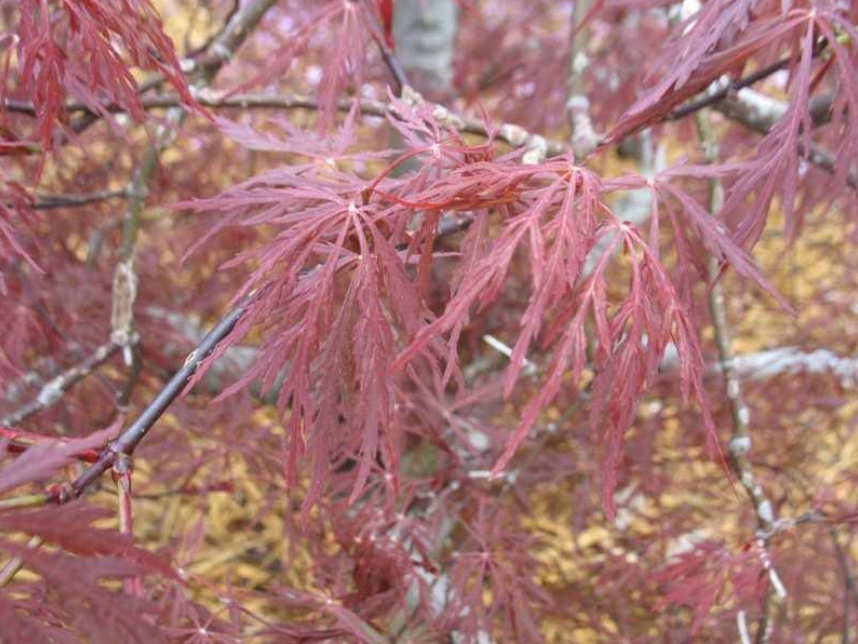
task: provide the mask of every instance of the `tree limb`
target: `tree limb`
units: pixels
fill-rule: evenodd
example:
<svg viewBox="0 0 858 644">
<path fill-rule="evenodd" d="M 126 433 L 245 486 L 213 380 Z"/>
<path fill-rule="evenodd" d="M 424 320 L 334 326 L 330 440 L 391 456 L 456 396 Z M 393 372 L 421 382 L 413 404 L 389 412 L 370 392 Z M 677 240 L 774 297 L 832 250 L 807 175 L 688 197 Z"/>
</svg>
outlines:
<svg viewBox="0 0 858 644">
<path fill-rule="evenodd" d="M 719 279 L 721 267 L 716 257 L 708 257 L 708 275 L 712 283 L 708 297 L 715 342 L 732 420 L 732 436 L 728 443 L 729 462 L 752 503 L 758 528 L 756 540 L 760 558 L 771 582 L 767 587 L 755 637 L 756 644 L 769 644 L 774 628 L 772 587 L 779 599 L 785 598 L 786 592 L 778 577 L 767 550 L 768 542 L 776 524 L 774 507 L 756 477 L 750 456 L 752 441 L 750 431 L 750 409 L 744 401 L 740 376 L 732 363 L 732 343 L 723 282 Z M 717 142 L 707 114 L 699 112 L 695 115 L 700 139 L 704 146 L 706 162 L 717 163 Z M 717 213 L 723 205 L 724 195 L 721 183 L 714 179 L 710 183 L 710 213 Z"/>
<path fill-rule="evenodd" d="M 27 418 L 53 405 L 74 385 L 92 373 L 118 351 L 122 346 L 111 341 L 102 345 L 79 363 L 57 375 L 43 386 L 35 399 L 25 404 L 16 410 L 0 418 L 0 425 L 15 425 Z"/>
</svg>

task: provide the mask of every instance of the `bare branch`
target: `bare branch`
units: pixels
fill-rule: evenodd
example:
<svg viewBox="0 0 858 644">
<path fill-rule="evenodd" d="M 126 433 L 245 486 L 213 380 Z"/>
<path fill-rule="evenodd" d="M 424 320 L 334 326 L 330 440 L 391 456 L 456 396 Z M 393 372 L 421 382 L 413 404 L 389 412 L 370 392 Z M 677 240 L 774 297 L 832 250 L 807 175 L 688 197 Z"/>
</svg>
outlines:
<svg viewBox="0 0 858 644">
<path fill-rule="evenodd" d="M 135 448 L 165 411 L 182 392 L 202 361 L 212 353 L 220 341 L 228 335 L 245 312 L 250 300 L 248 299 L 230 312 L 200 343 L 188 356 L 183 367 L 179 369 L 156 397 L 131 426 L 122 432 L 118 438 L 107 446 L 97 462 L 93 464 L 78 477 L 70 487 L 59 492 L 54 499 L 56 503 L 64 503 L 80 496 L 106 471 L 112 467 L 120 455 L 131 456 Z"/>
<path fill-rule="evenodd" d="M 39 210 L 47 210 L 71 207 L 77 207 L 114 199 L 124 199 L 129 197 L 128 191 L 124 189 L 122 190 L 102 191 L 83 194 L 61 194 L 41 193 L 36 196 L 36 201 L 32 208 Z"/>
<path fill-rule="evenodd" d="M 111 341 L 98 347 L 94 352 L 79 363 L 56 376 L 44 385 L 36 398 L 14 411 L 0 418 L 0 425 L 15 425 L 27 418 L 51 406 L 61 399 L 63 395 L 77 383 L 92 373 L 122 348 L 117 344 Z"/>
<path fill-rule="evenodd" d="M 775 124 L 787 111 L 787 104 L 750 89 L 746 89 L 715 104 L 714 108 L 729 118 L 760 134 L 767 134 Z M 830 173 L 834 173 L 836 161 L 834 155 L 817 144 L 811 143 L 807 155 L 809 161 Z M 830 117 L 830 104 L 821 97 L 810 111 L 817 124 L 825 123 Z M 848 175 L 847 183 L 850 187 L 858 189 L 858 179 L 854 172 Z M 799 141 L 798 146 L 799 154 L 805 154 L 803 142 Z"/>
<path fill-rule="evenodd" d="M 365 13 L 370 23 L 373 39 L 375 40 L 383 59 L 391 74 L 396 84 L 394 88 L 394 92 L 397 96 L 401 96 L 405 88 L 410 86 L 407 76 L 400 62 L 388 46 L 384 36 L 384 31 L 375 14 L 373 7 L 369 5 Z M 351 0 L 354 1 L 364 1 L 368 6 L 370 3 L 365 0 Z"/>
<path fill-rule="evenodd" d="M 587 38 L 588 28 L 578 30 L 593 6 L 592 0 L 575 1 L 570 27 L 568 73 L 566 84 L 567 97 L 566 108 L 567 118 L 572 130 L 572 149 L 577 159 L 583 159 L 598 147 L 601 137 L 594 130 L 590 112 L 590 105 L 584 82 L 584 72 L 589 64 L 583 41 Z"/>
<path fill-rule="evenodd" d="M 750 431 L 750 409 L 744 401 L 740 376 L 731 361 L 733 357 L 731 336 L 723 284 L 719 277 L 721 267 L 715 256 L 708 259 L 708 271 L 710 279 L 713 283 L 709 291 L 709 308 L 713 326 L 715 342 L 733 425 L 732 436 L 728 444 L 729 459 L 733 470 L 752 502 L 758 528 L 756 541 L 764 568 L 769 576 L 771 583 L 767 588 L 755 638 L 756 644 L 766 644 L 771 641 L 774 625 L 772 588 L 776 597 L 782 599 L 787 595 L 768 554 L 767 547 L 770 535 L 774 533 L 776 524 L 774 507 L 756 477 L 750 457 L 752 442 Z M 707 115 L 698 111 L 696 119 L 699 134 L 704 147 L 707 163 L 717 163 L 717 142 Z M 715 213 L 722 207 L 724 198 L 723 188 L 716 179 L 710 182 L 710 212 Z"/>
</svg>

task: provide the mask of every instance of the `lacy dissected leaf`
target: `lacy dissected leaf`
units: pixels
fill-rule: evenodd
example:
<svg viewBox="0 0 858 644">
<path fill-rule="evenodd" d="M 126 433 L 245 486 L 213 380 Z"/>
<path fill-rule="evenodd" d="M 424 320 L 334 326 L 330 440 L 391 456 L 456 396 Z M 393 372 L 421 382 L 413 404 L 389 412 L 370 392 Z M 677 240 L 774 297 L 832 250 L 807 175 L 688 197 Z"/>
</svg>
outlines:
<svg viewBox="0 0 858 644">
<path fill-rule="evenodd" d="M 88 641 L 102 643 L 121 641 L 144 644 L 169 641 L 162 628 L 152 624 L 146 615 L 154 612 L 154 607 L 148 602 L 138 598 L 113 592 L 102 585 L 100 580 L 130 577 L 139 572 L 139 568 L 125 560 L 109 556 L 89 557 L 74 557 L 59 553 L 48 553 L 8 542 L 1 542 L 0 548 L 21 558 L 26 566 L 45 579 L 53 606 L 65 626 Z"/>
<path fill-rule="evenodd" d="M 131 537 L 112 530 L 93 527 L 92 522 L 105 517 L 108 513 L 97 508 L 85 506 L 79 503 L 72 503 L 59 507 L 49 507 L 37 510 L 16 512 L 0 515 L 0 528 L 7 533 L 21 532 L 42 537 L 47 542 L 60 547 L 66 552 L 88 557 L 99 556 L 112 556 L 137 564 L 143 569 L 167 578 L 178 580 L 178 576 L 168 562 L 153 553 L 135 546 Z"/>
<path fill-rule="evenodd" d="M 656 580 L 666 585 L 666 592 L 662 601 L 662 607 L 673 606 L 684 606 L 692 609 L 695 618 L 690 629 L 692 634 L 698 633 L 706 619 L 724 593 L 732 592 L 737 606 L 753 606 L 761 601 L 769 581 L 765 574 L 768 554 L 759 552 L 754 546 L 737 552 L 716 543 L 704 542 L 695 545 L 692 550 L 675 556 L 675 560 L 656 575 Z"/>
<path fill-rule="evenodd" d="M 794 240 L 801 226 L 804 214 L 796 203 L 809 162 L 821 163 L 833 173 L 825 200 L 831 204 L 849 188 L 855 189 L 856 157 L 858 134 L 858 86 L 855 79 L 858 72 L 858 56 L 854 38 L 857 34 L 853 25 L 835 12 L 820 12 L 808 20 L 801 39 L 798 61 L 791 79 L 791 90 L 786 111 L 761 141 L 747 169 L 729 189 L 721 216 L 735 232 L 736 242 L 746 248 L 754 245 L 762 235 L 773 198 L 779 197 L 783 207 L 785 233 L 790 240 Z M 831 121 L 818 129 L 811 108 L 815 88 L 827 80 L 828 75 L 836 77 L 831 81 L 837 88 L 827 115 L 821 121 Z M 816 59 L 817 39 L 820 32 L 830 50 L 834 65 Z M 833 146 L 833 151 L 822 150 L 815 140 L 821 140 Z M 846 46 L 839 41 L 839 34 L 852 32 Z"/>
<path fill-rule="evenodd" d="M 26 190 L 19 184 L 1 179 L 3 182 L 0 188 L 0 257 L 4 258 L 0 262 L 0 295 L 6 295 L 6 284 L 4 280 L 3 271 L 10 259 L 16 257 L 24 259 L 32 269 L 38 272 L 43 272 L 34 259 L 31 251 L 26 248 L 26 242 L 32 238 L 31 225 L 34 219 L 32 208 L 32 198 Z"/>
<path fill-rule="evenodd" d="M 116 427 L 109 427 L 103 430 L 95 432 L 86 438 L 51 442 L 47 441 L 31 447 L 13 460 L 0 471 L 0 494 L 29 482 L 40 482 L 49 479 L 60 469 L 77 460 L 79 454 L 103 445 L 116 435 Z"/>
<path fill-rule="evenodd" d="M 313 16 L 283 38 L 283 43 L 269 54 L 270 62 L 252 79 L 232 91 L 237 92 L 275 80 L 287 72 L 300 54 L 304 52 L 312 38 L 321 32 L 327 33 L 333 48 L 326 53 L 323 69 L 317 92 L 320 111 L 319 131 L 323 131 L 333 124 L 338 101 L 343 90 L 349 86 L 360 87 L 363 76 L 364 61 L 366 54 L 367 36 L 370 31 L 370 24 L 364 12 L 374 11 L 371 3 L 331 0 L 324 3 Z"/>
<path fill-rule="evenodd" d="M 21 610 L 15 601 L 7 598 L 0 594 L 0 621 L 4 625 L 0 635 L 0 642 L 31 642 L 35 644 L 53 644 L 58 641 L 70 642 L 74 641 L 71 637 L 63 638 L 62 630 L 50 626 Z"/>
<path fill-rule="evenodd" d="M 467 524 L 468 539 L 455 554 L 449 573 L 454 600 L 447 608 L 444 616 L 456 629 L 476 639 L 482 632 L 485 636 L 497 634 L 501 641 L 520 642 L 543 642 L 543 636 L 540 630 L 536 611 L 550 605 L 552 601 L 548 594 L 535 583 L 533 575 L 537 572 L 538 565 L 529 555 L 528 549 L 535 545 L 531 536 L 517 530 L 513 519 L 500 508 L 490 508 L 487 499 L 479 503 L 474 520 Z M 491 600 L 486 602 L 486 591 L 490 592 Z"/>
<path fill-rule="evenodd" d="M 717 0 L 704 4 L 700 14 L 688 20 L 695 21 L 688 32 L 665 49 L 664 64 L 669 66 L 665 73 L 660 74 L 660 81 L 642 98 L 629 108 L 607 137 L 607 142 L 615 142 L 666 116 L 674 107 L 704 90 L 723 75 L 741 71 L 753 57 L 782 41 L 791 42 L 796 30 L 807 21 L 807 12 L 795 11 L 785 17 L 777 16 L 757 19 L 746 29 L 739 28 L 747 24 L 747 12 L 754 3 L 748 0 Z M 738 40 L 725 39 L 725 32 L 731 32 Z M 699 46 L 701 33 L 707 46 Z M 724 11 L 724 5 L 729 5 L 730 9 Z M 718 24 L 721 29 L 713 29 Z M 720 42 L 720 48 L 714 46 Z"/>
<path fill-rule="evenodd" d="M 352 499 L 357 497 L 371 472 L 383 466 L 396 478 L 397 456 L 393 447 L 398 430 L 391 370 L 396 348 L 418 333 L 432 317 L 416 285 L 425 282 L 440 217 L 428 216 L 413 235 L 405 230 L 413 215 L 413 206 L 398 195 L 414 193 L 427 200 L 447 199 L 461 208 L 492 198 L 467 196 L 480 189 L 480 185 L 451 186 L 444 174 L 448 168 L 468 169 L 470 160 L 486 158 L 486 146 L 467 147 L 458 138 L 446 136 L 425 112 L 401 105 L 396 125 L 408 133 L 412 150 L 395 159 L 388 170 L 369 182 L 330 163 L 333 155 L 345 161 L 353 121 L 347 118 L 341 134 L 322 144 L 287 127 L 282 142 L 246 128 L 227 127 L 245 143 L 304 155 L 316 161 L 265 173 L 212 199 L 178 204 L 198 210 L 221 211 L 224 215 L 212 229 L 212 235 L 228 226 L 274 226 L 278 231 L 270 244 L 236 257 L 226 267 L 249 263 L 255 268 L 240 296 L 256 287 L 258 293 L 228 341 L 216 349 L 213 360 L 258 323 L 264 328 L 262 358 L 224 395 L 229 395 L 258 377 L 265 392 L 279 384 L 278 405 L 289 421 L 286 471 L 294 482 L 299 457 L 310 451 L 313 475 L 308 505 L 318 500 L 330 463 L 353 456 L 359 461 Z M 415 155 L 427 159 L 421 170 L 402 179 L 388 176 L 390 168 Z M 483 184 L 509 184 L 509 180 L 499 168 L 485 166 Z M 426 345 L 435 365 L 441 345 L 431 338 Z M 419 267 L 417 283 L 406 267 L 416 261 Z"/>
<path fill-rule="evenodd" d="M 171 41 L 164 32 L 157 12 L 148 0 L 108 2 L 103 0 L 64 0 L 56 4 L 45 0 L 25 0 L 20 7 L 17 29 L 18 75 L 8 79 L 2 93 L 7 97 L 20 97 L 32 100 L 36 112 L 38 136 L 45 151 L 52 147 L 57 126 L 68 129 L 68 119 L 64 112 L 64 102 L 68 95 L 80 101 L 94 113 L 109 118 L 110 107 L 114 104 L 142 121 L 144 113 L 138 94 L 138 86 L 131 71 L 132 67 L 159 72 L 168 80 L 189 104 L 193 103 Z"/>
<path fill-rule="evenodd" d="M 624 435 L 633 421 L 637 404 L 646 388 L 654 383 L 659 363 L 669 343 L 675 344 L 681 356 L 680 374 L 685 398 L 693 398 L 702 409 L 711 447 L 717 452 L 717 440 L 702 385 L 703 358 L 687 307 L 659 259 L 657 225 L 648 244 L 629 223 L 619 222 L 602 199 L 602 193 L 617 189 L 617 181 L 603 185 L 597 177 L 561 158 L 534 167 L 520 166 L 506 173 L 506 181 L 493 189 L 513 191 L 514 198 L 499 199 L 482 185 L 478 196 L 495 201 L 503 218 L 500 233 L 489 241 L 480 216 L 465 238 L 464 249 L 478 248 L 476 256 L 468 249 L 443 314 L 420 330 L 409 347 L 396 358 L 396 369 L 406 364 L 440 334 L 449 337 L 445 357 L 449 365 L 456 363 L 459 338 L 473 308 L 483 310 L 501 295 L 511 262 L 520 252 L 528 255 L 532 285 L 505 379 L 506 396 L 512 392 L 534 338 L 542 334 L 542 349 L 551 356 L 542 386 L 523 411 L 521 421 L 494 468 L 496 474 L 505 468 L 540 416 L 557 396 L 562 383 L 578 384 L 587 362 L 588 324 L 592 324 L 598 347 L 594 365 L 597 372 L 590 405 L 591 428 L 605 443 L 604 495 L 609 516 L 613 511 L 612 501 Z M 679 200 L 687 214 L 679 230 L 694 230 L 709 251 L 774 293 L 752 263 L 699 205 L 679 190 L 667 185 L 657 188 Z M 631 269 L 631 278 L 622 300 L 609 297 L 607 272 L 616 251 L 623 250 Z M 494 169 L 485 162 L 468 167 L 468 180 L 481 176 L 479 170 Z M 597 246 L 600 253 L 589 272 L 584 271 L 585 261 Z M 626 189 L 649 185 L 643 178 L 625 182 Z M 563 380 L 571 365 L 572 380 Z M 551 321 L 543 331 L 543 320 Z"/>
<path fill-rule="evenodd" d="M 487 146 L 471 147 L 445 135 L 425 108 L 413 108 L 394 101 L 391 123 L 400 130 L 409 148 L 370 183 L 329 163 L 327 149 L 342 154 L 348 146 L 351 116 L 340 135 L 327 144 L 312 142 L 285 127 L 283 140 L 242 127 L 226 126 L 245 145 L 305 155 L 317 161 L 263 174 L 212 199 L 179 204 L 223 213 L 211 234 L 228 226 L 274 225 L 278 231 L 270 244 L 237 257 L 226 266 L 250 263 L 254 270 L 240 296 L 256 287 L 260 294 L 216 356 L 257 324 L 263 329 L 263 356 L 224 396 L 259 378 L 265 392 L 279 383 L 278 405 L 289 421 L 286 471 L 294 482 L 300 456 L 310 453 L 313 473 L 308 505 L 318 500 L 330 463 L 354 457 L 358 464 L 351 499 L 356 500 L 373 472 L 396 468 L 397 414 L 393 414 L 395 378 L 419 374 L 419 364 L 442 370 L 444 384 L 459 373 L 459 340 L 473 309 L 484 310 L 503 294 L 512 261 L 525 253 L 531 268 L 529 293 L 503 386 L 510 397 L 536 338 L 551 356 L 543 386 L 528 404 L 493 471 L 501 471 L 560 390 L 567 368 L 572 367 L 571 387 L 581 380 L 587 359 L 587 325 L 592 324 L 598 345 L 589 420 L 594 433 L 603 439 L 605 454 L 603 482 L 606 507 L 610 515 L 623 443 L 644 390 L 653 384 L 668 344 L 678 348 L 683 395 L 700 406 L 712 449 L 719 450 L 702 383 L 703 359 L 684 296 L 677 291 L 659 257 L 658 209 L 648 243 L 631 224 L 620 222 L 603 201 L 604 192 L 650 186 L 659 200 L 669 197 L 680 205 L 681 217 L 670 215 L 681 245 L 692 234 L 712 254 L 774 293 L 743 251 L 699 204 L 668 181 L 679 169 L 655 183 L 639 177 L 606 183 L 563 156 L 535 165 L 520 165 L 517 155 L 495 156 Z M 439 212 L 467 210 L 475 220 L 462 243 L 462 252 L 443 313 L 435 319 L 421 301 L 432 259 Z M 609 292 L 607 272 L 615 252 L 622 250 L 632 272 L 625 293 L 619 298 Z M 393 178 L 390 170 L 415 155 L 425 161 L 418 170 Z M 418 209 L 428 213 L 408 236 L 406 226 Z M 495 212 L 500 218 L 499 233 L 489 236 L 488 220 Z M 601 241 L 605 247 L 586 270 L 587 259 Z M 417 280 L 406 270 L 413 257 L 417 264 Z M 680 248 L 679 261 L 691 263 L 689 250 Z"/>
</svg>

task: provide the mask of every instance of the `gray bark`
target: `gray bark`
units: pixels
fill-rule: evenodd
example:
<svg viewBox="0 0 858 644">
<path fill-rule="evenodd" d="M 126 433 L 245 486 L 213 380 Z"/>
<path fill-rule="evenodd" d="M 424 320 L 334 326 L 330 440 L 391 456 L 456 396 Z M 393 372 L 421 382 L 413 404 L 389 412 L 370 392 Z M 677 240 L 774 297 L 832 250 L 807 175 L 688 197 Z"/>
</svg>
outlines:
<svg viewBox="0 0 858 644">
<path fill-rule="evenodd" d="M 430 97 L 441 97 L 452 95 L 453 63 L 455 39 L 458 26 L 459 9 L 456 0 L 397 0 L 395 4 L 393 29 L 395 44 L 395 55 L 405 69 L 416 89 Z"/>
</svg>

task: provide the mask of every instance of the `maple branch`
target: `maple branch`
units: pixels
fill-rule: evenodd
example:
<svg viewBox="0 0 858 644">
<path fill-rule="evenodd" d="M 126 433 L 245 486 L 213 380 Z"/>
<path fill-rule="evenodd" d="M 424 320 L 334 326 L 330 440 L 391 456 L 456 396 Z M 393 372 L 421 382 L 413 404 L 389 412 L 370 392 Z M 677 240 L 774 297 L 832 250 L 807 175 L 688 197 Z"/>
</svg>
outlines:
<svg viewBox="0 0 858 644">
<path fill-rule="evenodd" d="M 713 107 L 727 117 L 754 131 L 764 135 L 768 133 L 774 125 L 787 111 L 787 104 L 752 90 L 746 89 L 736 95 L 728 97 Z M 832 153 L 815 143 L 810 143 L 809 150 L 805 151 L 803 141 L 798 141 L 799 154 L 807 154 L 809 161 L 830 173 L 835 173 L 836 159 Z M 811 116 L 816 124 L 823 124 L 830 119 L 830 95 L 822 95 L 811 107 Z M 847 184 L 854 189 L 858 189 L 858 179 L 854 172 L 850 172 L 846 179 Z"/>
<path fill-rule="evenodd" d="M 393 77 L 396 84 L 394 93 L 398 96 L 402 95 L 405 88 L 410 86 L 407 76 L 401 64 L 389 47 L 384 37 L 384 30 L 377 17 L 372 6 L 368 6 L 367 10 L 361 13 L 368 19 L 372 36 L 378 47 L 384 62 Z M 371 4 L 365 0 L 350 0 L 354 2 L 364 1 L 367 6 Z"/>
<path fill-rule="evenodd" d="M 203 79 L 207 85 L 245 40 L 257 25 L 265 13 L 275 4 L 277 0 L 255 0 L 238 11 L 238 5 L 230 12 L 222 29 L 208 40 L 204 47 L 181 60 L 180 69 L 188 75 Z M 82 112 L 82 116 L 72 123 L 70 129 L 73 133 L 79 135 L 101 119 L 101 115 L 85 104 L 73 103 L 75 109 L 66 111 Z M 6 99 L 3 103 L 3 109 L 8 112 L 38 116 L 32 102 Z M 159 73 L 142 81 L 139 85 L 137 93 L 140 97 L 150 90 L 161 86 L 167 79 L 163 74 Z M 41 145 L 27 145 L 26 152 L 30 154 L 41 154 Z M 108 112 L 123 112 L 117 105 L 110 105 L 105 108 Z M 72 140 L 65 134 L 60 144 L 64 145 Z"/>
<path fill-rule="evenodd" d="M 238 11 L 232 12 L 220 34 L 213 38 L 202 57 L 196 61 L 197 69 L 201 70 L 202 78 L 206 84 L 210 83 L 221 69 L 233 56 L 261 21 L 267 11 L 276 4 L 277 0 L 253 0 Z"/>
<path fill-rule="evenodd" d="M 795 373 L 801 371 L 812 373 L 823 373 L 830 372 L 839 378 L 843 386 L 854 387 L 858 381 L 858 359 L 840 356 L 828 349 L 818 349 L 806 352 L 798 347 L 782 347 L 745 354 L 736 355 L 727 363 L 742 376 L 755 379 L 771 378 L 784 373 Z"/>
<path fill-rule="evenodd" d="M 111 320 L 111 340 L 122 347 L 125 364 L 134 372 L 136 359 L 131 346 L 138 338 L 134 328 L 134 305 L 137 293 L 138 279 L 134 264 L 137 235 L 150 184 L 158 165 L 160 155 L 167 145 L 170 137 L 166 127 L 159 126 L 155 139 L 147 148 L 126 190 L 128 194 L 133 195 L 128 201 L 122 220 L 121 243 L 113 279 L 113 290 Z M 177 124 L 181 116 L 181 108 L 173 108 L 167 119 Z"/>
<path fill-rule="evenodd" d="M 30 401 L 14 411 L 0 418 L 0 425 L 16 425 L 25 419 L 55 404 L 70 388 L 93 372 L 119 351 L 122 346 L 112 341 L 102 345 L 79 363 L 64 371 L 47 382 L 41 389 L 35 400 Z"/>
<path fill-rule="evenodd" d="M 841 356 L 828 349 L 805 350 L 795 345 L 775 348 L 734 355 L 726 364 L 735 370 L 742 380 L 763 380 L 785 374 L 793 375 L 799 373 L 820 374 L 829 373 L 837 377 L 844 388 L 854 388 L 858 383 L 858 358 Z M 669 348 L 660 365 L 660 370 L 665 371 L 677 368 L 679 361 L 675 349 Z M 708 366 L 707 373 L 723 373 L 723 366 L 719 363 Z"/>
<path fill-rule="evenodd" d="M 259 349 L 252 346 L 240 345 L 230 347 L 220 356 L 219 360 L 208 368 L 202 382 L 204 389 L 212 394 L 218 394 L 226 387 L 225 380 L 237 373 L 247 370 L 260 355 Z M 204 327 L 193 317 L 157 307 L 150 307 L 145 310 L 148 316 L 168 325 L 177 333 L 194 345 L 199 344 L 205 336 Z M 449 213 L 440 220 L 435 239 L 439 240 L 466 230 L 474 220 L 468 213 Z M 271 403 L 276 401 L 276 395 L 272 396 L 277 387 L 276 382 L 271 392 L 262 391 L 256 382 L 250 385 L 251 393 L 263 401 Z M 174 357 L 179 351 L 175 345 L 166 346 L 167 357 Z M 407 242 L 396 245 L 396 250 L 401 252 L 408 248 Z M 306 275 L 320 266 L 320 264 L 302 271 L 301 276 Z"/>
<path fill-rule="evenodd" d="M 159 125 L 153 141 L 147 148 L 125 192 L 130 196 L 122 221 L 122 238 L 117 265 L 114 273 L 112 311 L 112 330 L 111 339 L 122 346 L 125 363 L 130 369 L 130 375 L 118 402 L 123 407 L 127 405 L 140 370 L 139 357 L 132 350 L 132 342 L 136 341 L 136 333 L 134 329 L 134 304 L 136 300 L 138 279 L 134 264 L 136 244 L 141 217 L 149 192 L 149 186 L 152 181 L 162 153 L 170 143 L 186 113 L 180 103 L 170 108 L 167 117 L 167 123 Z M 266 12 L 275 4 L 276 0 L 255 0 L 242 9 L 232 12 L 222 31 L 210 41 L 206 54 L 196 70 L 197 80 L 192 84 L 198 91 L 206 88 L 258 24 Z"/>
<path fill-rule="evenodd" d="M 530 147 L 540 140 L 544 143 L 546 156 L 557 156 L 569 151 L 569 145 L 561 141 L 546 139 L 515 124 L 503 123 L 491 131 L 485 122 L 455 113 L 440 105 L 436 105 L 432 115 L 444 125 L 459 132 L 487 138 L 493 134 L 495 138 L 515 148 Z M 299 109 L 315 111 L 319 109 L 318 101 L 311 97 L 295 94 L 245 94 L 223 97 L 216 92 L 201 90 L 195 99 L 202 106 L 214 109 L 275 109 L 290 110 Z M 385 117 L 389 115 L 396 116 L 395 107 L 389 103 L 368 99 L 358 99 L 360 113 L 365 116 Z M 172 93 L 142 98 L 140 103 L 145 110 L 175 107 L 183 105 L 181 97 Z M 352 109 L 354 100 L 344 99 L 337 102 L 337 110 L 346 114 Z M 79 102 L 67 102 L 65 108 L 67 112 L 83 111 L 88 108 Z M 121 108 L 114 106 L 110 111 L 121 112 Z M 417 95 L 413 91 L 410 95 L 416 99 Z"/>
<path fill-rule="evenodd" d="M 22 567 L 24 562 L 22 557 L 16 556 L 6 563 L 0 571 L 0 589 L 9 584 Z M 44 538 L 40 536 L 34 536 L 27 542 L 27 548 L 32 549 L 38 549 L 44 542 Z"/>
<path fill-rule="evenodd" d="M 56 503 L 65 503 L 80 496 L 106 471 L 112 467 L 118 458 L 131 456 L 139 443 L 166 410 L 183 391 L 202 361 L 212 353 L 220 341 L 230 333 L 238 321 L 244 314 L 252 296 L 236 307 L 217 324 L 188 356 L 184 364 L 173 376 L 149 405 L 134 422 L 103 450 L 98 460 L 87 468 L 71 485 L 57 493 L 53 499 Z"/>
<path fill-rule="evenodd" d="M 114 199 L 124 199 L 130 197 L 127 189 L 119 190 L 101 191 L 83 194 L 59 194 L 43 193 L 36 195 L 36 201 L 32 208 L 39 210 L 47 210 L 70 207 L 77 207 Z"/>
<path fill-rule="evenodd" d="M 674 110 L 667 115 L 666 120 L 680 120 L 706 107 L 713 106 L 723 100 L 787 67 L 791 60 L 787 58 L 771 64 L 754 72 L 743 78 L 729 83 L 699 99 L 686 104 Z M 824 118 L 829 112 L 834 97 L 830 93 L 816 97 L 816 104 L 811 101 L 811 112 L 817 125 L 822 122 L 816 119 Z"/>
<path fill-rule="evenodd" d="M 567 97 L 566 106 L 567 119 L 572 131 L 572 149 L 577 159 L 583 159 L 598 147 L 601 137 L 594 129 L 590 111 L 590 102 L 586 92 L 584 80 L 584 72 L 589 62 L 585 50 L 585 46 L 576 47 L 576 41 L 580 42 L 589 31 L 586 26 L 579 27 L 587 17 L 593 4 L 593 0 L 575 0 L 570 27 L 568 67 L 568 74 L 566 82 Z"/>
<path fill-rule="evenodd" d="M 708 295 L 709 307 L 714 333 L 714 338 L 732 420 L 733 432 L 727 447 L 731 466 L 752 502 L 757 524 L 757 544 L 760 550 L 760 555 L 771 582 L 767 587 L 755 640 L 757 644 L 766 644 L 770 641 L 773 627 L 771 588 L 775 587 L 780 598 L 785 597 L 785 592 L 766 550 L 770 536 L 774 533 L 776 524 L 773 505 L 756 479 L 751 459 L 750 410 L 744 400 L 740 376 L 732 363 L 732 343 L 723 283 L 720 279 L 721 265 L 715 257 L 709 256 L 707 264 L 709 277 L 712 282 Z M 717 163 L 717 141 L 707 114 L 696 113 L 696 123 L 707 163 Z M 717 213 L 723 205 L 724 195 L 721 183 L 714 179 L 710 183 L 710 212 Z"/>
<path fill-rule="evenodd" d="M 489 128 L 485 122 L 455 113 L 443 106 L 435 104 L 432 115 L 443 125 L 457 131 L 487 138 L 493 135 L 497 139 L 515 148 L 528 147 L 535 147 L 538 141 L 545 146 L 546 156 L 556 156 L 566 153 L 569 149 L 569 145 L 560 141 L 546 139 L 515 124 L 503 123 L 496 128 Z M 221 108 L 258 109 L 291 109 L 319 110 L 319 104 L 314 98 L 295 94 L 272 95 L 268 94 L 255 94 L 239 95 L 223 98 L 211 92 L 202 92 L 197 99 L 201 105 L 215 109 Z M 385 117 L 389 115 L 396 117 L 395 107 L 389 103 L 368 99 L 358 100 L 360 113 L 365 116 Z M 180 104 L 180 98 L 176 95 L 161 95 L 143 99 L 143 107 L 149 109 L 167 107 Z M 417 104 L 426 104 L 420 95 L 412 90 L 405 90 L 404 96 L 407 101 Z M 338 101 L 337 110 L 346 114 L 352 109 L 354 101 L 350 99 Z"/>
<path fill-rule="evenodd" d="M 201 362 L 233 328 L 245 311 L 246 301 L 234 309 L 207 335 L 187 358 L 182 368 L 175 374 L 133 424 L 129 427 L 103 451 L 99 459 L 78 477 L 69 489 L 57 494 L 57 502 L 65 502 L 80 495 L 122 456 L 131 456 L 137 445 L 185 387 Z M 200 65 L 201 75 L 197 85 L 206 86 L 245 40 L 276 0 L 255 0 L 233 15 L 221 34 L 213 40 L 210 47 L 213 55 Z M 137 195 L 129 204 L 126 217 L 128 224 L 123 233 L 123 252 L 127 257 L 133 253 L 133 238 L 136 234 L 135 219 L 143 205 L 143 195 L 154 172 L 161 149 L 166 145 L 166 135 L 161 136 L 148 149 L 132 183 L 134 188 L 131 193 Z"/>
</svg>

